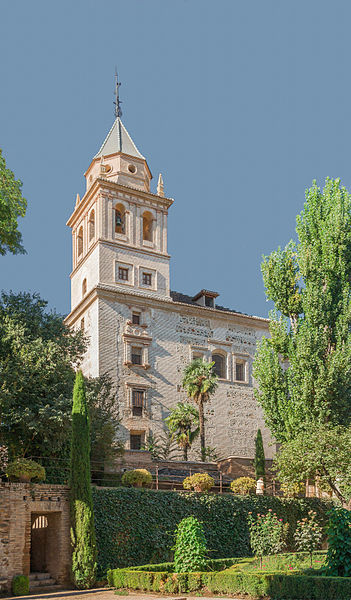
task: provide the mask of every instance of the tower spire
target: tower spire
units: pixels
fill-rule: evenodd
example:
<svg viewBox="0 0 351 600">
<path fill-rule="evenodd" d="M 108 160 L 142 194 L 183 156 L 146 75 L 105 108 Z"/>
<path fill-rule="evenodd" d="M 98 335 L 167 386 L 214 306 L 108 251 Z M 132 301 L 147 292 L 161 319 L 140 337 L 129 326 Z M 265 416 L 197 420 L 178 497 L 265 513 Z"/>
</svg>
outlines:
<svg viewBox="0 0 351 600">
<path fill-rule="evenodd" d="M 122 116 L 121 103 L 120 99 L 119 98 L 119 88 L 121 84 L 122 83 L 118 81 L 118 77 L 117 68 L 115 68 L 115 89 L 114 94 L 116 98 L 114 102 L 115 107 L 114 112 L 116 118 L 117 118 Z"/>
</svg>

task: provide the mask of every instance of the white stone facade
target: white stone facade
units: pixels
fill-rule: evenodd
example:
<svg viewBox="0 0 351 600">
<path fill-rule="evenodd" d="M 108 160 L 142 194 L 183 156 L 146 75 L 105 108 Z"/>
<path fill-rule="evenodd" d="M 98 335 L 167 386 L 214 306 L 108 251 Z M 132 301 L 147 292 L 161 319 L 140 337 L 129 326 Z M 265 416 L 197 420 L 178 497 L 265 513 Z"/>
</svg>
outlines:
<svg viewBox="0 0 351 600">
<path fill-rule="evenodd" d="M 84 327 L 91 341 L 82 367 L 86 375 L 97 376 L 109 372 L 116 386 L 116 409 L 121 420 L 120 434 L 128 448 L 144 440 L 148 433 L 162 434 L 165 427 L 164 420 L 177 402 L 187 400 L 181 384 L 184 367 L 196 356 L 210 361 L 215 354 L 220 364 L 221 376 L 216 394 L 205 406 L 206 428 L 206 445 L 214 447 L 220 457 L 236 456 L 253 457 L 255 436 L 258 428 L 262 429 L 267 459 L 274 454 L 274 447 L 269 444 L 270 436 L 263 422 L 261 410 L 254 398 L 253 391 L 252 364 L 257 340 L 268 333 L 268 320 L 244 315 L 216 306 L 214 293 L 204 291 L 194 298 L 170 292 L 169 257 L 167 250 L 167 215 L 173 200 L 164 196 L 160 186 L 158 196 L 149 192 L 150 172 L 146 162 L 136 149 L 135 156 L 126 154 L 117 146 L 115 154 L 94 158 L 87 172 L 87 190 L 81 201 L 78 196 L 75 209 L 67 224 L 72 228 L 73 248 L 73 271 L 71 277 L 71 312 L 66 321 L 71 327 Z M 128 137 L 129 148 L 136 148 Z M 189 457 L 194 457 L 197 451 L 196 446 Z"/>
</svg>

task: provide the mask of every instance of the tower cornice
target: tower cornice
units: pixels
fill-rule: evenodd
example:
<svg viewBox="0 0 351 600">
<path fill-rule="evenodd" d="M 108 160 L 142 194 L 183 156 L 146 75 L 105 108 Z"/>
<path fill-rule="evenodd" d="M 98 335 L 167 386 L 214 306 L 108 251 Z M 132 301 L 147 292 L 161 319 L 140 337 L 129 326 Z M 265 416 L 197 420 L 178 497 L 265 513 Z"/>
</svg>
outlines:
<svg viewBox="0 0 351 600">
<path fill-rule="evenodd" d="M 85 210 L 87 205 L 97 191 L 106 189 L 114 192 L 119 191 L 133 196 L 139 198 L 143 201 L 148 200 L 152 202 L 156 202 L 163 210 L 167 210 L 173 204 L 174 199 L 165 197 L 128 186 L 120 184 L 103 177 L 98 177 L 93 183 L 74 210 L 67 222 L 66 226 L 73 227 L 77 220 L 81 217 Z"/>
</svg>

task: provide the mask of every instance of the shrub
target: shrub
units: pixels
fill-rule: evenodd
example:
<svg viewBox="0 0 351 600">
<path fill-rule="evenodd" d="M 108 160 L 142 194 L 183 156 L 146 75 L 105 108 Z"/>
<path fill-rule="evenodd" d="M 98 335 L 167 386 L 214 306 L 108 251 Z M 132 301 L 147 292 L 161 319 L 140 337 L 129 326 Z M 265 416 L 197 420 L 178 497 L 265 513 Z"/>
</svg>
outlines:
<svg viewBox="0 0 351 600">
<path fill-rule="evenodd" d="M 206 567 L 206 562 L 205 558 L 206 552 L 206 541 L 202 524 L 193 516 L 184 519 L 179 523 L 175 532 L 176 538 L 174 560 L 174 569 L 176 573 L 182 573 L 194 571 L 203 571 Z"/>
<path fill-rule="evenodd" d="M 327 530 L 328 536 L 327 569 L 330 576 L 351 577 L 351 512 L 342 508 L 333 508 L 329 514 L 329 521 Z"/>
<path fill-rule="evenodd" d="M 245 496 L 236 496 L 232 494 L 221 494 L 163 491 L 135 488 L 92 488 L 94 504 L 95 524 L 98 549 L 99 575 L 104 576 L 108 568 L 124 567 L 130 565 L 142 565 L 172 560 L 172 554 L 170 549 L 174 542 L 173 533 L 177 525 L 183 518 L 193 515 L 206 525 L 205 536 L 213 559 L 247 556 L 251 555 L 249 531 L 247 517 L 249 510 L 254 514 L 267 512 L 271 507 L 279 518 L 289 522 L 288 541 L 288 549 L 294 549 L 294 533 L 297 521 L 308 515 L 308 510 L 315 510 L 322 525 L 328 524 L 326 515 L 333 503 L 328 500 L 313 498 L 285 499 L 278 497 L 249 495 Z M 142 520 L 140 516 L 140 506 L 142 506 Z"/>
<path fill-rule="evenodd" d="M 303 483 L 299 482 L 289 482 L 285 481 L 280 484 L 280 489 L 283 493 L 285 497 L 292 498 L 298 497 L 300 495 L 299 494 L 303 493 L 305 489 L 305 485 Z"/>
<path fill-rule="evenodd" d="M 29 579 L 27 576 L 23 575 L 18 575 L 13 577 L 12 584 L 12 592 L 14 596 L 21 596 L 28 595 L 29 593 Z"/>
<path fill-rule="evenodd" d="M 136 487 L 141 487 L 150 485 L 152 482 L 152 476 L 150 472 L 146 469 L 136 469 L 125 472 L 122 477 L 122 485 L 130 485 Z"/>
<path fill-rule="evenodd" d="M 265 456 L 263 444 L 262 434 L 260 429 L 258 429 L 256 438 L 255 439 L 255 456 L 254 460 L 255 476 L 257 480 L 261 478 L 265 481 Z"/>
<path fill-rule="evenodd" d="M 284 527 L 283 520 L 278 518 L 274 512 L 270 509 L 266 515 L 262 514 L 257 515 L 255 520 L 250 512 L 248 516 L 250 533 L 250 543 L 254 554 L 260 558 L 261 569 L 262 567 L 262 559 L 263 555 L 275 554 L 282 550 L 285 544 L 284 539 Z"/>
<path fill-rule="evenodd" d="M 34 461 L 27 459 L 23 458 L 19 458 L 8 464 L 6 469 L 6 473 L 9 478 L 15 477 L 23 481 L 29 481 L 34 478 L 40 481 L 45 480 L 46 475 L 44 467 L 38 463 Z"/>
<path fill-rule="evenodd" d="M 196 473 L 188 477 L 183 480 L 183 485 L 184 489 L 191 489 L 195 491 L 200 492 L 209 491 L 214 485 L 214 480 L 211 476 L 206 473 Z"/>
<path fill-rule="evenodd" d="M 312 569 L 313 552 L 321 547 L 323 532 L 323 528 L 318 524 L 316 511 L 308 511 L 308 516 L 297 523 L 297 527 L 294 536 L 296 546 L 299 551 L 308 552 L 310 556 L 310 565 Z"/>
<path fill-rule="evenodd" d="M 254 479 L 249 477 L 241 477 L 231 482 L 230 486 L 232 491 L 234 494 L 238 494 L 245 495 L 255 491 L 256 489 L 256 483 Z"/>
</svg>

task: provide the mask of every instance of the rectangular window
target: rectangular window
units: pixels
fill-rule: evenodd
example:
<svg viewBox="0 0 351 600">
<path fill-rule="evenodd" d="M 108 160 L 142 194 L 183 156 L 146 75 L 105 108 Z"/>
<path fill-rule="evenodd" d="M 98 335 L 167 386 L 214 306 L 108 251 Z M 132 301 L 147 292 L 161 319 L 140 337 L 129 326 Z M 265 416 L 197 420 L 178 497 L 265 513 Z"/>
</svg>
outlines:
<svg viewBox="0 0 351 600">
<path fill-rule="evenodd" d="M 245 381 L 245 364 L 242 362 L 236 362 L 236 380 L 239 381 Z"/>
<path fill-rule="evenodd" d="M 148 273 L 143 272 L 142 277 L 142 281 L 143 285 L 151 286 L 152 282 L 152 275 Z"/>
<path fill-rule="evenodd" d="M 132 415 L 135 416 L 142 416 L 143 409 L 144 405 L 145 391 L 143 390 L 139 390 L 133 389 L 132 392 Z"/>
<path fill-rule="evenodd" d="M 135 324 L 140 325 L 140 317 L 141 317 L 140 313 L 132 313 L 132 323 Z"/>
<path fill-rule="evenodd" d="M 118 277 L 119 279 L 124 281 L 128 281 L 128 278 L 129 272 L 128 268 L 119 267 L 118 270 Z"/>
<path fill-rule="evenodd" d="M 142 438 L 141 434 L 130 434 L 130 449 L 133 450 L 140 450 L 141 448 L 142 442 Z"/>
<path fill-rule="evenodd" d="M 142 363 L 142 348 L 136 347 L 132 347 L 131 352 L 131 360 L 132 364 L 137 365 L 141 365 Z"/>
<path fill-rule="evenodd" d="M 214 301 L 213 297 L 205 296 L 205 306 L 208 307 L 214 307 Z"/>
</svg>

